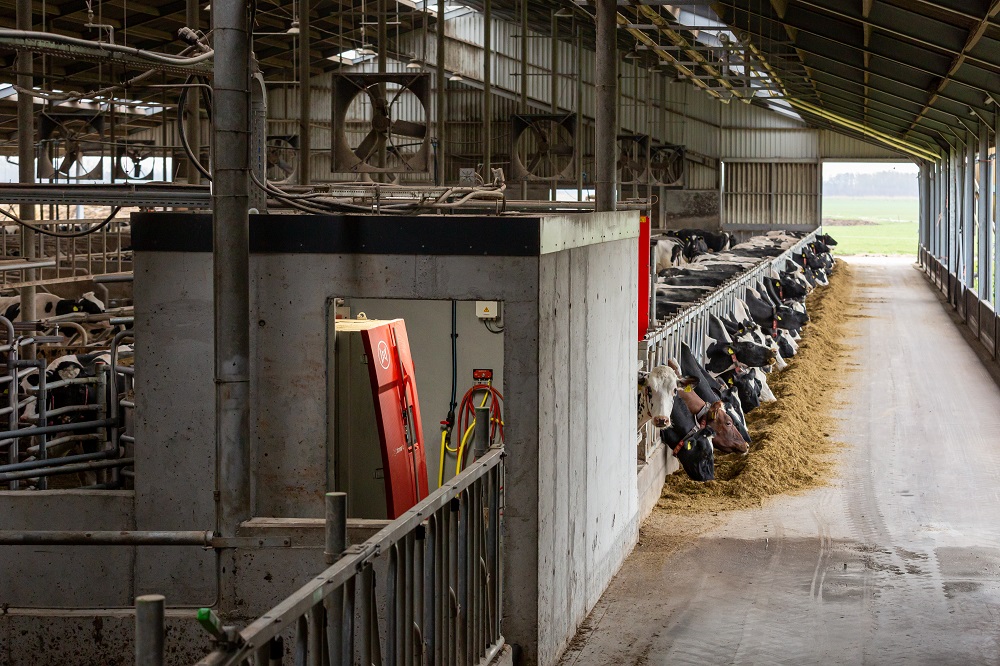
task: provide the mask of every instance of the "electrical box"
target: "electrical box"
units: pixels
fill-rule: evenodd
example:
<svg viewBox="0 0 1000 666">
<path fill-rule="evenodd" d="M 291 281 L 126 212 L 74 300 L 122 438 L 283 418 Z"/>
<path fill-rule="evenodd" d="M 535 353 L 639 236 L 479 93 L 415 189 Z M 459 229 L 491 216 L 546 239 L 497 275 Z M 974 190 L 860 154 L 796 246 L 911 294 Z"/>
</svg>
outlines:
<svg viewBox="0 0 1000 666">
<path fill-rule="evenodd" d="M 499 319 L 500 315 L 499 306 L 499 301 L 476 301 L 476 314 L 479 319 L 492 320 Z"/>
<path fill-rule="evenodd" d="M 335 438 L 333 444 L 333 489 L 347 493 L 347 516 L 353 518 L 395 519 L 428 495 L 426 462 L 413 364 L 403 320 L 337 319 L 335 327 Z"/>
</svg>

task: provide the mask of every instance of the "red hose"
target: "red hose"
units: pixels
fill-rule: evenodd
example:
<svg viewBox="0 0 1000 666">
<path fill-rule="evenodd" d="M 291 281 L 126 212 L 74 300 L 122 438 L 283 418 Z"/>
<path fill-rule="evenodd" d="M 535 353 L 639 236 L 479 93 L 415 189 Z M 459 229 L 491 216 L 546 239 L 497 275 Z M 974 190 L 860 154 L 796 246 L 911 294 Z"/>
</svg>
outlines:
<svg viewBox="0 0 1000 666">
<path fill-rule="evenodd" d="M 488 404 L 490 419 L 490 443 L 494 442 L 498 434 L 501 442 L 504 442 L 504 430 L 502 414 L 503 395 L 490 384 L 476 384 L 469 389 L 463 397 L 459 406 L 457 420 L 457 429 L 458 433 L 464 433 L 468 427 L 475 419 L 475 394 L 480 391 L 486 391 L 489 397 Z M 466 456 L 462 465 L 464 469 L 470 456 Z"/>
</svg>

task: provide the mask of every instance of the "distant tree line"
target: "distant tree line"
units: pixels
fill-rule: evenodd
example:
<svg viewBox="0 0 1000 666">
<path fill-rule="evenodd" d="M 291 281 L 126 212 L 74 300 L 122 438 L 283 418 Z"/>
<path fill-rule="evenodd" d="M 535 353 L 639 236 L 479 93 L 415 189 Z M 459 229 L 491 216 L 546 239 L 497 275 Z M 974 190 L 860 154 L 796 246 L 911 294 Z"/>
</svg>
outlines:
<svg viewBox="0 0 1000 666">
<path fill-rule="evenodd" d="M 842 173 L 825 180 L 823 184 L 823 195 L 842 196 L 890 196 L 913 197 L 918 196 L 918 183 L 917 174 L 894 171 L 886 171 L 871 174 L 853 173 Z"/>
</svg>

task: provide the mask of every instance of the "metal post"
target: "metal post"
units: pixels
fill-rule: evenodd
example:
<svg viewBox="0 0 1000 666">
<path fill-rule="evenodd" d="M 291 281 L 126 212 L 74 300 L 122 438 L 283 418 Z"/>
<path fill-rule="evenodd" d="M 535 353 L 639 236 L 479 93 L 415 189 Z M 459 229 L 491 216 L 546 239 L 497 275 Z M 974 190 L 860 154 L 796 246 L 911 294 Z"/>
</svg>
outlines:
<svg viewBox="0 0 1000 666">
<path fill-rule="evenodd" d="M 325 494 L 325 540 L 324 557 L 327 565 L 333 565 L 347 548 L 346 523 L 346 502 L 347 494 L 342 492 L 331 492 Z"/>
<path fill-rule="evenodd" d="M 476 426 L 474 432 L 473 448 L 474 454 L 474 459 L 480 458 L 489 450 L 490 444 L 490 438 L 489 434 L 491 429 L 490 412 L 490 407 L 475 407 L 475 414 Z"/>
<path fill-rule="evenodd" d="M 928 170 L 929 166 L 927 162 L 922 162 L 919 167 L 918 184 L 919 194 L 918 205 L 919 209 L 918 220 L 918 247 L 926 247 L 926 243 L 929 214 Z"/>
<path fill-rule="evenodd" d="M 492 20 L 492 0 L 485 0 L 484 7 L 483 98 L 482 112 L 483 120 L 483 138 L 484 144 L 483 167 L 483 178 L 489 183 L 491 179 L 492 151 Z"/>
<path fill-rule="evenodd" d="M 299 151 L 298 180 L 301 185 L 309 184 L 311 180 L 310 166 L 311 140 L 311 54 L 310 15 L 309 0 L 299 0 L 299 84 Z M 380 54 L 387 49 L 380 43 L 378 47 Z"/>
<path fill-rule="evenodd" d="M 250 516 L 249 402 L 249 186 L 248 141 L 249 115 L 250 39 L 247 4 L 241 0 L 216 0 L 213 4 L 215 58 L 214 95 L 213 238 L 217 475 L 217 528 L 222 536 L 235 536 L 239 524 Z"/>
<path fill-rule="evenodd" d="M 965 193 L 963 203 L 963 245 L 965 286 L 969 289 L 973 289 L 975 274 L 974 270 L 975 240 L 974 218 L 975 212 L 975 178 L 976 146 L 977 138 L 973 132 L 969 131 L 967 135 L 965 177 Z"/>
<path fill-rule="evenodd" d="M 583 53 L 584 55 L 582 32 L 579 24 L 575 24 L 576 38 L 576 54 L 577 58 L 576 91 L 576 106 L 578 130 L 578 135 L 583 135 L 583 92 L 584 88 L 583 83 Z M 577 188 L 578 201 L 583 201 L 583 188 L 584 184 L 583 171 L 583 150 L 575 150 L 576 158 Z"/>
<path fill-rule="evenodd" d="M 617 125 L 617 86 L 616 73 L 617 51 L 617 2 L 613 0 L 596 0 L 596 20 L 597 28 L 595 62 L 596 82 L 595 147 L 595 185 L 596 211 L 614 211 L 616 207 L 617 171 L 616 167 Z"/>
<path fill-rule="evenodd" d="M 387 60 L 388 44 L 386 15 L 387 11 L 387 0 L 377 0 L 377 72 L 384 75 L 387 71 Z M 377 166 L 385 169 L 387 162 L 387 149 L 385 135 L 379 133 L 376 142 L 376 152 Z M 383 83 L 378 85 L 379 97 L 388 100 L 387 86 Z M 384 174 L 376 175 L 376 180 L 384 181 Z"/>
<path fill-rule="evenodd" d="M 978 163 L 979 169 L 978 226 L 978 295 L 981 300 L 988 301 L 992 291 L 990 284 L 990 227 L 989 212 L 991 208 L 990 195 L 990 176 L 991 166 L 988 152 L 989 134 L 989 128 L 985 123 L 981 123 L 979 129 L 979 148 Z"/>
<path fill-rule="evenodd" d="M 445 0 L 438 0 L 437 7 L 436 40 L 436 114 L 437 140 L 436 163 L 436 184 L 443 185 L 445 181 L 445 161 L 446 157 L 445 144 L 446 129 L 445 125 L 446 119 L 446 94 L 445 87 L 447 83 L 445 76 Z"/>
<path fill-rule="evenodd" d="M 35 137 L 33 99 L 29 94 L 19 94 L 17 100 L 18 124 L 18 166 L 20 183 L 35 183 L 34 159 L 35 149 Z M 22 89 L 31 90 L 34 82 L 33 71 L 33 54 L 26 50 L 17 53 L 17 83 Z M 20 288 L 21 319 L 25 322 L 36 320 L 35 301 L 36 287 L 30 286 Z M 16 25 L 19 30 L 33 30 L 32 0 L 16 0 Z M 34 231 L 21 227 L 20 232 L 20 254 L 27 261 L 37 258 L 37 245 Z M 35 220 L 35 204 L 25 203 L 19 206 L 19 217 L 25 221 Z M 33 268 L 25 271 L 24 275 L 25 281 L 32 282 L 38 279 L 37 271 Z M 25 350 L 24 357 L 32 358 L 34 345 Z"/>
<path fill-rule="evenodd" d="M 136 618 L 135 643 L 136 666 L 162 666 L 164 662 L 165 606 L 165 596 L 156 594 L 137 596 L 135 603 Z"/>
<path fill-rule="evenodd" d="M 201 142 L 200 100 L 201 94 L 198 89 L 190 89 L 186 97 L 187 119 L 177 118 L 178 123 L 184 122 L 185 134 L 194 155 L 200 158 L 202 141 Z M 201 11 L 200 0 L 186 0 L 185 11 L 185 22 L 188 28 L 197 31 L 200 27 L 200 15 Z M 186 182 L 197 184 L 201 182 L 201 174 L 195 166 L 189 159 L 186 168 Z"/>
<path fill-rule="evenodd" d="M 521 59 L 520 66 L 520 113 L 524 114 L 528 113 L 528 60 L 529 56 L 528 43 L 528 6 L 529 0 L 520 0 Z M 521 181 L 521 196 L 522 200 L 528 200 L 528 183 L 526 178 Z"/>
</svg>

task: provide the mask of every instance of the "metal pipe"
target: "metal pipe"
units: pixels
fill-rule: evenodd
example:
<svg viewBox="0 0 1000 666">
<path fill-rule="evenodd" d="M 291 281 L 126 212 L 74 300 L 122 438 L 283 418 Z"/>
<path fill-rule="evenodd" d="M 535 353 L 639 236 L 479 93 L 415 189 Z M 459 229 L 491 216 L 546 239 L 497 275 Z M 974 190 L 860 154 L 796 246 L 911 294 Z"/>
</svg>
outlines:
<svg viewBox="0 0 1000 666">
<path fill-rule="evenodd" d="M 342 492 L 331 492 L 325 494 L 325 540 L 324 557 L 326 565 L 333 565 L 347 548 L 346 523 L 346 502 L 347 494 Z"/>
<path fill-rule="evenodd" d="M 186 98 L 187 119 L 178 118 L 177 123 L 184 122 L 184 127 L 187 140 L 196 156 L 201 157 L 201 144 L 200 97 L 197 93 Z M 185 22 L 187 27 L 195 31 L 200 30 L 200 17 L 201 11 L 200 0 L 186 0 L 185 11 Z M 186 164 L 186 179 L 189 184 L 201 184 L 201 174 L 190 159 Z M 164 180 L 171 180 L 165 176 Z"/>
<path fill-rule="evenodd" d="M 483 103 L 482 107 L 484 152 L 483 159 L 483 178 L 488 182 L 492 181 L 491 173 L 492 155 L 492 25 L 492 0 L 484 0 L 483 90 Z"/>
<path fill-rule="evenodd" d="M 119 459 L 80 463 L 16 472 L 0 473 L 0 481 L 27 479 L 38 477 L 43 478 L 56 475 L 100 470 L 123 466 L 134 465 L 134 458 L 121 458 Z"/>
<path fill-rule="evenodd" d="M 980 123 L 979 134 L 979 147 L 978 164 L 979 168 L 978 225 L 978 297 L 987 302 L 991 296 L 990 279 L 990 226 L 989 213 L 991 209 L 990 194 L 990 176 L 991 164 L 988 152 L 989 145 L 989 133 L 990 129 L 986 123 Z"/>
<path fill-rule="evenodd" d="M 164 662 L 165 610 L 165 596 L 156 594 L 138 596 L 135 601 L 135 611 L 136 615 L 135 626 L 135 648 L 136 666 L 162 666 Z"/>
<path fill-rule="evenodd" d="M 250 32 L 248 22 L 248 5 L 240 0 L 215 0 L 212 13 L 216 57 L 213 84 L 213 125 L 215 157 L 213 164 L 213 277 L 215 349 L 217 484 L 217 531 L 226 538 L 235 536 L 239 524 L 250 517 L 249 394 L 249 125 Z"/>
<path fill-rule="evenodd" d="M 18 130 L 18 160 L 19 182 L 23 184 L 33 184 L 35 180 L 35 131 L 33 99 L 30 95 L 21 93 L 17 100 Z M 22 90 L 31 90 L 34 84 L 33 69 L 33 56 L 31 51 L 23 50 L 18 52 L 16 60 L 17 84 Z M 35 296 L 37 291 L 33 285 L 20 288 L 21 320 L 27 322 L 36 320 Z M 20 255 L 24 260 L 31 261 L 37 258 L 36 233 L 26 227 L 20 227 Z M 16 25 L 19 30 L 31 31 L 33 27 L 32 0 L 16 0 Z M 24 221 L 33 221 L 36 217 L 34 204 L 22 203 L 19 208 L 19 218 Z M 32 282 L 38 279 L 37 271 L 33 268 L 25 271 L 24 282 Z M 29 349 L 27 355 L 33 356 L 33 349 Z"/>
<path fill-rule="evenodd" d="M 437 135 L 436 170 L 435 183 L 442 186 L 445 181 L 445 160 L 446 156 L 445 145 L 446 127 L 445 129 L 446 115 L 445 111 L 446 101 L 445 86 L 447 85 L 445 75 L 445 0 L 438 0 L 437 5 L 436 38 L 436 131 Z"/>
<path fill-rule="evenodd" d="M 617 139 L 617 82 L 616 78 L 617 46 L 617 0 L 596 0 L 596 19 L 597 31 L 595 49 L 595 67 L 596 77 L 595 90 L 596 102 L 595 125 L 595 189 L 596 211 L 616 211 L 617 183 L 616 155 Z"/>
<path fill-rule="evenodd" d="M 977 149 L 977 139 L 974 133 L 969 130 L 966 150 L 965 185 L 965 191 L 963 203 L 963 242 L 964 276 L 966 287 L 972 290 L 975 278 L 974 263 L 974 254 L 975 232 L 974 228 L 975 194 L 975 165 Z"/>
<path fill-rule="evenodd" d="M 0 533 L 0 545 L 83 545 L 106 546 L 110 545 L 131 546 L 143 545 L 166 546 L 195 546 L 212 547 L 214 535 L 211 531 L 110 531 L 83 531 L 61 530 L 44 531 L 4 530 Z"/>
<path fill-rule="evenodd" d="M 299 0 L 299 86 L 299 149 L 298 182 L 303 185 L 311 183 L 310 155 L 311 151 L 311 52 L 310 13 L 309 0 Z M 380 42 L 378 48 L 380 59 L 386 49 L 386 45 Z"/>
<path fill-rule="evenodd" d="M 478 460 L 489 450 L 490 442 L 490 438 L 489 434 L 491 429 L 490 411 L 490 407 L 475 407 L 475 419 L 476 425 L 473 442 L 474 446 L 474 460 Z"/>
</svg>

